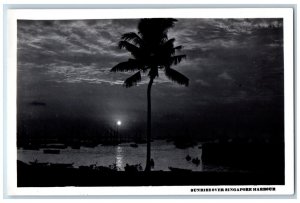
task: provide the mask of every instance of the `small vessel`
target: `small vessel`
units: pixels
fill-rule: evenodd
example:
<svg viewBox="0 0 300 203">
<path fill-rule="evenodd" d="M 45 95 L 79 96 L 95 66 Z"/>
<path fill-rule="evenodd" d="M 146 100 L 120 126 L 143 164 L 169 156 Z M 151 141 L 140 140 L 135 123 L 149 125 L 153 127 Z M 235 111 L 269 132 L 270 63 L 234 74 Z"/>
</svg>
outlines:
<svg viewBox="0 0 300 203">
<path fill-rule="evenodd" d="M 39 162 L 36 160 L 32 161 L 34 162 L 30 162 L 29 161 L 30 165 L 38 167 L 44 167 L 49 166 L 49 163 L 47 162 Z"/>
<path fill-rule="evenodd" d="M 71 146 L 72 149 L 80 149 L 80 146 L 76 145 Z"/>
<path fill-rule="evenodd" d="M 190 172 L 193 170 L 189 169 L 185 169 L 172 167 L 171 167 L 167 167 L 173 172 Z"/>
<path fill-rule="evenodd" d="M 200 163 L 200 161 L 198 157 L 197 157 L 193 159 L 192 158 L 192 163 L 193 163 L 198 166 Z"/>
<path fill-rule="evenodd" d="M 135 143 L 132 144 L 130 144 L 131 147 L 136 148 L 139 146 Z"/>
<path fill-rule="evenodd" d="M 73 163 L 52 163 L 51 162 L 50 167 L 59 168 L 69 168 L 73 167 Z"/>
<path fill-rule="evenodd" d="M 64 144 L 58 143 L 49 143 L 51 144 L 47 144 L 43 147 L 45 148 L 60 149 L 64 149 L 68 147 Z"/>
<path fill-rule="evenodd" d="M 58 149 L 44 149 L 43 152 L 45 154 L 60 154 L 60 150 Z"/>
<path fill-rule="evenodd" d="M 186 158 L 187 161 L 190 161 L 191 160 L 191 156 L 189 155 L 187 155 Z"/>
<path fill-rule="evenodd" d="M 23 146 L 23 149 L 26 150 L 38 150 L 41 148 L 37 145 L 26 145 L 28 146 Z"/>
<path fill-rule="evenodd" d="M 124 168 L 126 172 L 137 172 L 142 170 L 142 168 L 141 164 L 131 165 L 130 166 L 127 162 Z"/>
</svg>

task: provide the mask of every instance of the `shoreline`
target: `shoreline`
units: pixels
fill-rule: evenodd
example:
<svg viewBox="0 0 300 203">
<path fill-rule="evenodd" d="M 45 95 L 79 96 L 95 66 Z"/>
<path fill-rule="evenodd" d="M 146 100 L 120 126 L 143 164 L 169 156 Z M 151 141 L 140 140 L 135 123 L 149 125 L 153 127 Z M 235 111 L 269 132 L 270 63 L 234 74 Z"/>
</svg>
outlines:
<svg viewBox="0 0 300 203">
<path fill-rule="evenodd" d="M 284 185 L 284 172 L 280 171 L 232 172 L 205 172 L 183 171 L 153 171 L 149 172 L 139 171 L 116 171 L 103 167 L 102 170 L 87 169 L 50 167 L 40 167 L 23 164 L 19 162 L 17 168 L 17 183 L 18 187 L 54 187 L 77 186 L 85 187 L 92 186 L 97 186 L 101 187 L 110 186 L 184 186 L 197 185 L 201 186 L 208 185 Z"/>
</svg>

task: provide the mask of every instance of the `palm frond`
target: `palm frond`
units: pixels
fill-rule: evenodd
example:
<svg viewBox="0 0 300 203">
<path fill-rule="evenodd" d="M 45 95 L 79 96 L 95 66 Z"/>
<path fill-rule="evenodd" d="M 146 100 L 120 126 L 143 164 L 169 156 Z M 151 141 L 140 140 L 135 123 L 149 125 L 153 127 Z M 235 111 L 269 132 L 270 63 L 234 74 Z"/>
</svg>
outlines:
<svg viewBox="0 0 300 203">
<path fill-rule="evenodd" d="M 135 85 L 140 81 L 141 81 L 141 75 L 139 70 L 138 72 L 133 75 L 125 80 L 124 82 L 124 86 L 127 88 L 131 87 Z"/>
<path fill-rule="evenodd" d="M 164 46 L 169 46 L 173 47 L 174 41 L 175 43 L 175 38 L 170 38 L 172 39 L 167 39 L 169 40 L 165 42 Z"/>
<path fill-rule="evenodd" d="M 120 41 L 118 45 L 120 49 L 124 48 L 128 51 L 135 57 L 137 58 L 139 55 L 140 50 L 139 49 L 138 47 L 134 45 L 127 41 L 123 41 L 125 40 L 121 41 Z"/>
<path fill-rule="evenodd" d="M 175 55 L 177 56 L 173 56 L 169 59 L 171 60 L 171 64 L 177 65 L 178 64 L 184 59 L 186 58 L 186 55 Z"/>
<path fill-rule="evenodd" d="M 171 80 L 178 83 L 178 84 L 188 86 L 189 84 L 189 79 L 187 77 L 175 70 L 170 68 L 166 68 L 165 71 L 166 76 Z"/>
<path fill-rule="evenodd" d="M 181 45 L 179 46 L 174 47 L 175 50 L 180 50 L 184 47 Z"/>
<path fill-rule="evenodd" d="M 142 44 L 142 40 L 139 35 L 134 32 L 131 32 L 123 34 L 121 38 L 122 40 L 131 42 L 131 41 L 136 45 L 140 45 Z"/>
<path fill-rule="evenodd" d="M 121 72 L 136 71 L 140 69 L 141 69 L 140 65 L 138 61 L 133 59 L 129 59 L 128 61 L 122 62 L 113 67 L 110 71 L 113 72 Z"/>
<path fill-rule="evenodd" d="M 161 52 L 166 54 L 169 55 L 173 55 L 175 54 L 174 43 L 175 39 L 173 38 L 172 38 L 168 40 L 162 45 L 161 50 Z"/>
</svg>

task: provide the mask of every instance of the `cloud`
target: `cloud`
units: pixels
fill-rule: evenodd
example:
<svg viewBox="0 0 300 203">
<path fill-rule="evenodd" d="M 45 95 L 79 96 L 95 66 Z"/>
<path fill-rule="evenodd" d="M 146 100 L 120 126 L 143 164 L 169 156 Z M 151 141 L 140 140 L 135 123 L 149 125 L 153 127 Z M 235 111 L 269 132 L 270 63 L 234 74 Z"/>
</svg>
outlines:
<svg viewBox="0 0 300 203">
<path fill-rule="evenodd" d="M 223 73 L 218 75 L 218 77 L 223 79 L 226 80 L 232 80 L 232 78 L 227 72 L 223 72 Z"/>
<path fill-rule="evenodd" d="M 202 79 L 196 79 L 195 82 L 198 83 L 199 83 L 203 86 L 210 86 L 210 84 Z"/>
<path fill-rule="evenodd" d="M 174 28 L 169 31 L 169 36 L 176 38 L 176 45 L 183 45 L 183 49 L 178 54 L 187 54 L 187 59 L 182 62 L 174 68 L 189 78 L 191 82 L 190 90 L 200 89 L 202 96 L 206 93 L 206 99 L 213 99 L 215 95 L 223 94 L 232 95 L 237 98 L 247 97 L 253 95 L 280 95 L 283 91 L 279 88 L 283 72 L 283 58 L 282 19 L 179 19 Z M 130 54 L 124 50 L 118 49 L 117 44 L 122 34 L 127 32 L 136 31 L 137 19 L 108 19 L 106 20 L 74 20 L 36 21 L 22 20 L 18 21 L 18 71 L 22 73 L 20 80 L 25 83 L 31 83 L 42 80 L 60 83 L 77 83 L 122 85 L 124 80 L 134 73 L 114 73 L 108 72 L 112 67 L 120 62 L 127 60 Z M 172 87 L 181 88 L 166 77 L 161 71 L 154 85 L 165 84 Z M 148 80 L 146 73 L 139 85 L 147 84 Z M 246 94 L 237 95 L 243 90 Z M 224 84 L 224 80 L 229 82 Z"/>
<path fill-rule="evenodd" d="M 46 103 L 37 101 L 33 101 L 29 103 L 31 104 L 29 105 L 36 106 L 46 106 Z"/>
<path fill-rule="evenodd" d="M 129 59 L 130 55 L 126 50 L 121 50 L 116 46 L 122 34 L 127 32 L 136 31 L 138 19 L 91 20 L 35 21 L 22 20 L 18 21 L 18 57 L 17 68 L 18 119 L 22 121 L 33 120 L 26 128 L 38 127 L 52 135 L 52 123 L 65 124 L 57 130 L 64 137 L 71 127 L 67 125 L 71 123 L 79 129 L 92 129 L 85 132 L 100 136 L 95 130 L 111 126 L 117 118 L 125 122 L 124 128 L 132 129 L 131 134 L 136 132 L 136 128 L 144 129 L 146 123 L 147 107 L 147 84 L 149 80 L 146 73 L 142 73 L 142 80 L 136 87 L 130 88 L 122 87 L 124 80 L 135 72 L 111 73 L 110 69 L 117 64 Z M 153 129 L 170 129 L 174 126 L 185 125 L 183 121 L 188 121 L 188 125 L 200 131 L 207 125 L 200 122 L 204 120 L 212 123 L 212 128 L 219 122 L 227 126 L 225 122 L 236 117 L 232 112 L 245 118 L 246 123 L 254 119 L 253 115 L 260 114 L 255 110 L 262 108 L 269 115 L 281 115 L 283 100 L 283 46 L 282 19 L 179 19 L 174 28 L 169 30 L 169 36 L 176 38 L 175 45 L 183 45 L 183 49 L 177 54 L 186 54 L 187 58 L 173 68 L 188 77 L 190 82 L 188 87 L 176 84 L 167 78 L 163 71 L 159 71 L 159 76 L 155 81 L 152 91 L 152 101 Z M 171 119 L 165 119 L 165 115 L 172 113 Z M 170 123 L 163 127 L 162 123 Z M 241 107 L 245 109 L 241 112 Z"/>
</svg>

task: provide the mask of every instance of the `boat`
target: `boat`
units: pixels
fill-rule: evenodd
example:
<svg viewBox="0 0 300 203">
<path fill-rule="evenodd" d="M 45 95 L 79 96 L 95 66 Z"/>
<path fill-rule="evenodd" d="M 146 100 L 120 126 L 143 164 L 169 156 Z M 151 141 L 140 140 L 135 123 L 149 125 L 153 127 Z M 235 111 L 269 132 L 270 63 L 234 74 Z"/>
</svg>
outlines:
<svg viewBox="0 0 300 203">
<path fill-rule="evenodd" d="M 167 167 L 173 172 L 190 172 L 193 170 L 189 169 L 185 169 L 172 167 L 171 167 Z"/>
<path fill-rule="evenodd" d="M 99 143 L 86 142 L 82 144 L 83 146 L 89 148 L 93 148 L 99 145 Z M 79 147 L 79 149 L 80 149 L 80 148 Z"/>
<path fill-rule="evenodd" d="M 56 143 L 49 143 L 51 144 L 47 144 L 43 147 L 46 148 L 61 149 L 65 149 L 68 147 L 64 144 Z"/>
<path fill-rule="evenodd" d="M 135 143 L 134 144 L 130 144 L 131 147 L 136 148 L 139 146 Z"/>
<path fill-rule="evenodd" d="M 41 148 L 37 145 L 25 145 L 27 146 L 23 146 L 23 150 L 38 150 Z"/>
<path fill-rule="evenodd" d="M 103 143 L 102 142 L 102 146 L 116 146 L 120 144 L 120 142 L 116 141 L 107 141 Z"/>
<path fill-rule="evenodd" d="M 73 167 L 73 163 L 52 163 L 51 162 L 50 167 L 59 168 L 69 168 Z"/>
<path fill-rule="evenodd" d="M 49 163 L 47 162 L 39 162 L 36 160 L 32 162 L 28 162 L 31 164 L 29 165 L 40 167 L 44 167 L 49 166 Z"/>
<path fill-rule="evenodd" d="M 60 150 L 58 149 L 44 149 L 43 152 L 45 154 L 60 154 Z"/>
<path fill-rule="evenodd" d="M 82 147 L 79 145 L 72 145 L 71 148 L 74 149 L 80 149 Z"/>
<path fill-rule="evenodd" d="M 200 161 L 198 157 L 197 157 L 193 159 L 192 158 L 192 163 L 198 166 L 200 163 Z"/>
</svg>

